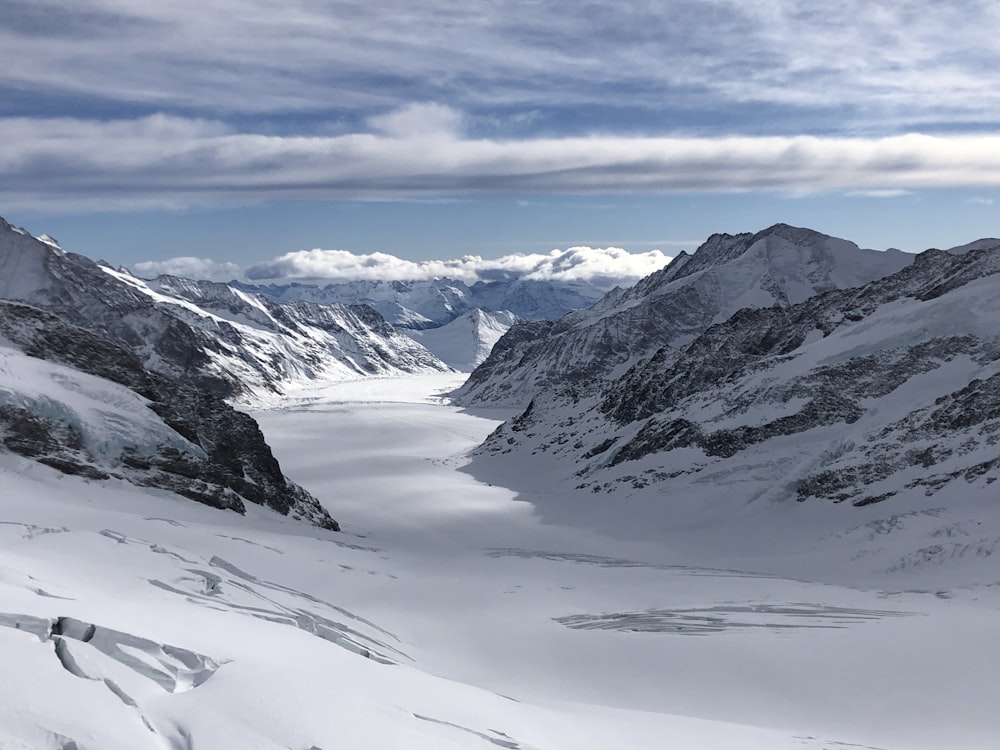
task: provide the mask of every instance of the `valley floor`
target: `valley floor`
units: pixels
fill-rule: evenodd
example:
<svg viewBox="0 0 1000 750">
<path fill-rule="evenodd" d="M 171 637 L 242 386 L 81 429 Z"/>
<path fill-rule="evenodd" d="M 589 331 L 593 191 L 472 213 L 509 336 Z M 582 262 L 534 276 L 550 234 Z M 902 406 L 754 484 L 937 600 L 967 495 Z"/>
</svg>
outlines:
<svg viewBox="0 0 1000 750">
<path fill-rule="evenodd" d="M 879 529 L 890 509 L 742 509 L 721 525 L 697 519 L 642 535 L 607 512 L 610 499 L 561 494 L 534 465 L 508 466 L 467 456 L 506 415 L 471 415 L 449 405 L 443 394 L 460 384 L 460 375 L 349 382 L 301 392 L 280 407 L 254 414 L 287 474 L 323 501 L 346 530 L 341 535 L 305 527 L 256 508 L 244 519 L 165 494 L 57 475 L 43 465 L 0 454 L 0 747 L 106 750 L 144 748 L 364 749 L 427 748 L 762 750 L 995 748 L 1000 742 L 1000 659 L 998 578 L 985 561 L 957 576 L 939 568 L 887 574 L 864 564 L 863 547 L 816 543 L 852 528 Z"/>
</svg>

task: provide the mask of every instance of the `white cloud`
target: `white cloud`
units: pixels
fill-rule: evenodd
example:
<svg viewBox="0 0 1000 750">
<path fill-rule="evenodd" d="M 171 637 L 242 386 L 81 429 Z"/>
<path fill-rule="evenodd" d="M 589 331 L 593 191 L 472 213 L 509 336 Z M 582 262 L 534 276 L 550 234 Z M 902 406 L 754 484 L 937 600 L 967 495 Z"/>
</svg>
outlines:
<svg viewBox="0 0 1000 750">
<path fill-rule="evenodd" d="M 859 197 L 882 198 L 889 198 L 904 197 L 912 194 L 912 191 L 901 189 L 863 189 L 861 190 L 854 190 L 847 193 L 848 196 Z"/>
<path fill-rule="evenodd" d="M 994 204 L 994 199 L 985 197 L 973 197 L 969 198 L 968 202 L 976 205 L 991 206 Z"/>
<path fill-rule="evenodd" d="M 887 195 L 923 188 L 1000 186 L 1000 135 L 904 135 L 878 138 L 797 136 L 657 137 L 601 136 L 504 140 L 468 138 L 449 130 L 461 117 L 449 109 L 420 105 L 378 121 L 386 132 L 317 137 L 285 137 L 233 131 L 218 123 L 164 116 L 109 122 L 69 119 L 0 118 L 0 197 L 9 205 L 55 208 L 85 200 L 91 207 L 100 197 L 117 209 L 132 200 L 143 206 L 159 201 L 169 205 L 261 200 L 275 198 L 370 199 L 427 198 L 477 194 L 691 192 L 768 190 L 789 192 L 842 190 Z M 421 131 L 420 121 L 432 123 Z"/>
<path fill-rule="evenodd" d="M 671 259 L 657 249 L 633 254 L 621 248 L 593 248 L 581 246 L 563 250 L 557 249 L 545 254 L 513 254 L 490 260 L 471 255 L 449 260 L 408 261 L 386 253 L 357 254 L 344 250 L 327 250 L 317 249 L 292 252 L 248 268 L 245 275 L 255 281 L 307 281 L 312 282 L 362 280 L 419 280 L 448 277 L 470 283 L 520 277 L 537 280 L 587 281 L 610 287 L 616 284 L 629 284 L 663 267 Z"/>
<path fill-rule="evenodd" d="M 0 88 L 190 111 L 257 113 L 347 110 L 366 116 L 414 101 L 446 101 L 465 110 L 499 107 L 528 111 L 553 107 L 636 107 L 660 110 L 730 107 L 737 102 L 833 110 L 851 108 L 853 122 L 995 122 L 1000 104 L 1000 34 L 1000 6 L 992 0 L 883 2 L 807 0 L 681 0 L 653 3 L 642 0 L 590 0 L 585 14 L 566 5 L 525 0 L 466 1 L 350 0 L 101 0 L 0 0 L 0 49 L 4 50 Z"/>
<path fill-rule="evenodd" d="M 208 258 L 186 257 L 176 257 L 161 261 L 147 261 L 134 264 L 133 270 L 139 276 L 149 278 L 163 274 L 199 280 L 229 281 L 241 275 L 243 270 L 239 265 L 231 262 L 219 262 Z"/>
<path fill-rule="evenodd" d="M 439 135 L 445 137 L 452 136 L 459 131 L 463 119 L 461 113 L 447 106 L 434 103 L 413 103 L 393 111 L 368 118 L 369 125 L 386 136 L 403 139 L 412 137 L 425 138 Z"/>
</svg>

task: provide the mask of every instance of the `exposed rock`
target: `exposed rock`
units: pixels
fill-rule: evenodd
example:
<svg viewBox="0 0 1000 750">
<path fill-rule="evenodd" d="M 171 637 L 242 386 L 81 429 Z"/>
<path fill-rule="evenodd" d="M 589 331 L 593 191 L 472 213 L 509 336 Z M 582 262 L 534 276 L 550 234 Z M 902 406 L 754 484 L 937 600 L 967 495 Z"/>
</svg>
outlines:
<svg viewBox="0 0 1000 750">
<path fill-rule="evenodd" d="M 42 416 L 23 408 L 0 403 L 0 433 L 5 448 L 67 472 L 99 479 L 117 476 L 139 485 L 162 488 L 215 507 L 243 512 L 248 501 L 328 529 L 339 530 L 337 523 L 309 493 L 286 479 L 253 418 L 234 409 L 218 396 L 147 370 L 137 356 L 109 339 L 76 326 L 47 311 L 21 304 L 0 301 L 0 337 L 26 354 L 122 385 L 148 400 L 147 406 L 166 426 L 201 451 L 181 451 L 175 445 L 159 444 L 151 454 L 140 454 L 128 445 L 115 455 L 98 455 L 87 447 L 68 417 Z"/>
<path fill-rule="evenodd" d="M 295 381 L 448 370 L 447 366 L 414 341 L 394 330 L 379 314 L 367 306 L 323 305 L 306 302 L 284 305 L 238 290 L 228 285 L 193 281 L 167 276 L 148 282 L 80 255 L 60 250 L 2 222 L 0 228 L 0 298 L 20 301 L 52 311 L 64 319 L 127 346 L 149 369 L 197 386 L 200 390 L 247 401 L 270 394 L 278 394 Z"/>
<path fill-rule="evenodd" d="M 895 272 L 909 264 L 913 257 L 898 251 L 875 252 L 810 230 L 779 224 L 757 234 L 713 235 L 691 256 L 681 252 L 666 268 L 643 279 L 629 290 L 616 290 L 589 309 L 571 313 L 550 326 L 513 327 L 454 397 L 463 405 L 525 405 L 537 392 L 576 388 L 595 393 L 605 380 L 613 380 L 629 367 L 667 349 L 661 358 L 694 340 L 714 323 L 722 323 L 742 308 L 786 308 L 827 290 L 856 286 Z M 764 331 L 757 346 L 773 348 Z"/>
<path fill-rule="evenodd" d="M 709 322 L 686 343 L 663 346 L 617 375 L 600 359 L 613 348 L 581 348 L 580 363 L 565 376 L 538 364 L 542 348 L 558 349 L 575 338 L 568 319 L 546 326 L 513 328 L 462 390 L 473 403 L 497 401 L 506 389 L 522 396 L 533 393 L 528 410 L 499 427 L 479 450 L 484 453 L 517 455 L 519 461 L 543 460 L 547 472 L 557 465 L 582 488 L 598 492 L 654 492 L 711 497 L 716 482 L 738 488 L 747 499 L 847 502 L 858 507 L 891 501 L 902 492 L 933 494 L 956 480 L 985 487 L 1000 478 L 1000 267 L 1000 241 L 977 243 L 956 254 L 931 249 L 897 272 L 858 287 L 828 289 L 796 303 L 743 308 L 721 321 Z M 647 294 L 663 279 L 693 279 L 757 246 L 762 236 L 713 237 L 702 250 L 595 307 L 601 321 L 620 320 L 641 304 L 634 296 Z M 589 366 L 606 374 L 587 389 L 578 378 Z M 641 327 L 633 327 L 624 348 L 649 340 Z M 784 240 L 815 236 L 780 226 L 776 234 Z M 677 293 L 689 301 L 696 288 L 688 285 Z"/>
</svg>

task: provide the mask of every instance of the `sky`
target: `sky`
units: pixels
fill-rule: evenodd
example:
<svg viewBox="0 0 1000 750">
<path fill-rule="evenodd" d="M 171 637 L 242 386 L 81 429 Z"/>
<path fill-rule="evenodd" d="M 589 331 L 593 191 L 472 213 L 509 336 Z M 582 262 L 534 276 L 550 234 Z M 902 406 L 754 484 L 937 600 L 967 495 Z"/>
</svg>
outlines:
<svg viewBox="0 0 1000 750">
<path fill-rule="evenodd" d="M 637 272 L 720 232 L 757 231 L 777 222 L 806 226 L 878 249 L 947 247 L 1000 233 L 1000 5 L 993 0 L 820 1 L 816 0 L 382 0 L 378 3 L 328 0 L 0 0 L 0 216 L 35 233 L 52 234 L 67 249 L 150 272 L 174 268 L 221 278 L 263 267 L 295 271 L 287 260 L 320 248 L 332 274 L 353 266 L 394 268 L 513 256 L 586 258 L 588 264 L 622 263 Z"/>
</svg>

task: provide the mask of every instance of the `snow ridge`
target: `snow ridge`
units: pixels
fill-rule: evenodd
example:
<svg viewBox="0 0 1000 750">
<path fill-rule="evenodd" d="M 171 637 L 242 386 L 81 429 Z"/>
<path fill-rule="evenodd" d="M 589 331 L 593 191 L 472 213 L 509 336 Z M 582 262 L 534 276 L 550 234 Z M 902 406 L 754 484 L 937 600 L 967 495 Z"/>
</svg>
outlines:
<svg viewBox="0 0 1000 750">
<path fill-rule="evenodd" d="M 524 278 L 478 281 L 470 285 L 459 279 L 440 278 L 431 280 L 399 280 L 391 281 L 361 280 L 328 284 L 321 287 L 296 283 L 285 285 L 261 285 L 237 284 L 239 288 L 279 302 L 307 301 L 325 304 L 366 304 L 374 308 L 393 325 L 400 328 L 417 330 L 440 327 L 475 309 L 493 313 L 509 312 L 523 319 L 556 319 L 571 311 L 589 306 L 601 298 L 608 288 L 595 282 L 529 279 Z"/>
<path fill-rule="evenodd" d="M 741 308 L 788 307 L 823 291 L 860 285 L 898 271 L 912 261 L 913 256 L 897 251 L 862 250 L 852 243 L 808 230 L 779 224 L 756 234 L 713 235 L 691 256 L 681 253 L 667 267 L 626 290 L 614 290 L 591 308 L 570 313 L 552 325 L 509 331 L 509 339 L 474 372 L 455 396 L 460 403 L 471 405 L 511 405 L 523 407 L 540 391 L 571 385 L 585 388 L 613 376 L 664 347 L 682 347 L 712 324 L 724 321 Z"/>
</svg>

